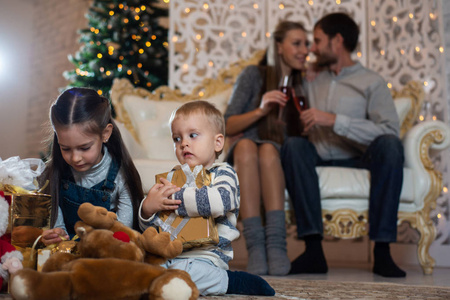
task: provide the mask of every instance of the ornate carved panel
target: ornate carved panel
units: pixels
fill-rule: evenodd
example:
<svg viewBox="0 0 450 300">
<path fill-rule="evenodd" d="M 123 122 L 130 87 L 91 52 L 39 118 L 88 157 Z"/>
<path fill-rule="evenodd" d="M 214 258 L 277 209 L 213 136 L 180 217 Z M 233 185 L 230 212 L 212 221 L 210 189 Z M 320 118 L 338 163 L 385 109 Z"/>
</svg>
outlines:
<svg viewBox="0 0 450 300">
<path fill-rule="evenodd" d="M 266 1 L 258 0 L 215 0 L 207 1 L 186 0 L 182 1 L 170 1 L 170 30 L 169 34 L 170 48 L 170 87 L 179 89 L 184 93 L 188 93 L 205 78 L 217 76 L 219 70 L 242 58 L 249 58 L 256 50 L 265 48 L 266 42 L 265 29 Z"/>
</svg>

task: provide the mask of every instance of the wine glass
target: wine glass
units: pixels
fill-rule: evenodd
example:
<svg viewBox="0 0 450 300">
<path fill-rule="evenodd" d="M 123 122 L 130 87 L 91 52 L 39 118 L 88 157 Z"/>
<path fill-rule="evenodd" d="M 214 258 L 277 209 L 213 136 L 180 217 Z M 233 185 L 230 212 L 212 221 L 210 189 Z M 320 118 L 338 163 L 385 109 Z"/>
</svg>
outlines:
<svg viewBox="0 0 450 300">
<path fill-rule="evenodd" d="M 287 75 L 285 76 L 284 76 L 282 81 L 280 81 L 279 88 L 279 90 L 285 94 L 288 98 L 288 100 L 290 99 L 292 95 L 292 91 L 290 86 L 289 85 L 289 79 L 290 79 L 288 75 Z M 278 116 L 278 120 L 279 122 L 283 122 L 283 117 L 284 107 L 280 106 L 279 109 Z"/>
<path fill-rule="evenodd" d="M 308 103 L 306 98 L 303 94 L 298 96 L 295 94 L 295 90 L 293 88 L 291 92 L 292 93 L 292 97 L 296 108 L 300 115 L 302 111 L 308 109 Z"/>
</svg>

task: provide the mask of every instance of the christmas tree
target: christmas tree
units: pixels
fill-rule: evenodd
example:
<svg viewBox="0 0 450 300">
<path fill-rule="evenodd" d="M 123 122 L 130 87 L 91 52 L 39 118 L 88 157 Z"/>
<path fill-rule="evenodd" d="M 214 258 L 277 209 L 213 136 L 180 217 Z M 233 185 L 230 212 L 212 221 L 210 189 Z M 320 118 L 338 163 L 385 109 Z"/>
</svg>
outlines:
<svg viewBox="0 0 450 300">
<path fill-rule="evenodd" d="M 86 16 L 88 20 L 89 28 L 80 30 L 80 50 L 73 56 L 69 54 L 69 59 L 77 69 L 64 72 L 64 77 L 70 81 L 69 87 L 90 87 L 97 90 L 99 94 L 108 95 L 114 78 L 127 78 L 136 86 L 152 90 L 161 85 L 167 84 L 168 72 L 167 29 L 160 26 L 160 17 L 168 17 L 168 9 L 160 6 L 158 0 L 94 0 Z"/>
</svg>

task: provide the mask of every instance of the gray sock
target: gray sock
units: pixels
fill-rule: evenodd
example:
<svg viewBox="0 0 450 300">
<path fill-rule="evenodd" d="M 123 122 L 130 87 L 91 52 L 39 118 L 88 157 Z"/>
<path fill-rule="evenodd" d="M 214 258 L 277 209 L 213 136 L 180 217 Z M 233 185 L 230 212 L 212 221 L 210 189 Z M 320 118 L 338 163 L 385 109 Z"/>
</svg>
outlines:
<svg viewBox="0 0 450 300">
<path fill-rule="evenodd" d="M 266 251 L 265 242 L 265 235 L 263 225 L 262 227 L 261 217 L 253 217 L 242 220 L 244 227 L 243 232 L 246 242 L 247 249 L 248 253 L 248 257 L 247 272 L 258 275 L 265 275 L 268 271 Z"/>
<path fill-rule="evenodd" d="M 287 255 L 286 241 L 285 212 L 282 210 L 278 210 L 274 211 L 270 211 L 266 213 L 266 245 L 268 261 L 268 269 L 269 275 L 273 275 L 280 276 L 288 274 L 290 267 L 290 261 Z"/>
</svg>

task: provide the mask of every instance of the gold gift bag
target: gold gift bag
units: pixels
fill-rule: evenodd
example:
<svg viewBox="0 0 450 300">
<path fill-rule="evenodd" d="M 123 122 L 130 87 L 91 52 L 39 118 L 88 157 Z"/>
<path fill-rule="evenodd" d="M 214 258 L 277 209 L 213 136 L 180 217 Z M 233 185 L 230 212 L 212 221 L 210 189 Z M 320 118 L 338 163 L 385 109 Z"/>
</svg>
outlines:
<svg viewBox="0 0 450 300">
<path fill-rule="evenodd" d="M 50 229 L 51 207 L 51 196 L 36 192 L 29 192 L 21 188 L 19 193 L 14 186 L 3 185 L 1 190 L 4 190 L 5 198 L 10 205 L 9 223 L 7 233 L 11 234 L 11 243 L 17 249 L 22 252 L 24 258 L 23 265 L 25 267 L 36 269 L 37 257 L 37 249 L 36 245 L 33 247 L 34 242 L 39 238 L 43 230 Z"/>
<path fill-rule="evenodd" d="M 205 218 L 201 217 L 196 217 L 192 218 L 179 216 L 172 212 L 161 212 L 155 221 L 161 230 L 170 233 L 172 240 L 177 239 L 182 241 L 184 250 L 207 245 L 216 245 L 219 241 L 217 227 L 212 217 Z M 186 164 L 181 166 L 176 166 L 172 171 L 165 173 L 156 175 L 156 182 L 160 184 L 160 178 L 166 178 L 178 187 L 189 186 L 195 186 L 199 188 L 210 184 L 211 180 L 210 175 L 202 166 L 196 166 L 193 170 Z"/>
</svg>

